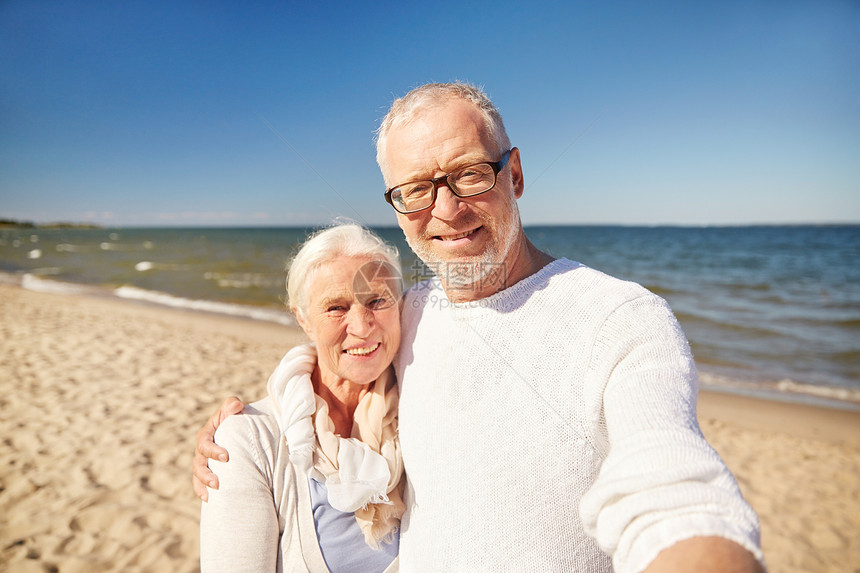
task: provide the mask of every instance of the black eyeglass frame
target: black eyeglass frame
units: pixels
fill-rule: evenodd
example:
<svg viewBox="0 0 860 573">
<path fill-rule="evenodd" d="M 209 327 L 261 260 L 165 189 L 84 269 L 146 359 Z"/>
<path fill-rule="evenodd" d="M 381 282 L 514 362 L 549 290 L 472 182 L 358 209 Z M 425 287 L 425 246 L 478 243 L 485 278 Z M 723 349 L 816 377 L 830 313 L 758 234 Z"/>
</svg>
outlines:
<svg viewBox="0 0 860 573">
<path fill-rule="evenodd" d="M 498 173 L 505 168 L 509 161 L 511 152 L 517 148 L 513 147 L 505 152 L 499 160 L 495 162 L 485 161 L 460 167 L 453 171 L 433 179 L 411 181 L 386 189 L 385 194 L 385 200 L 398 212 L 402 214 L 409 214 L 419 212 L 431 208 L 435 203 L 437 197 L 438 185 L 441 181 L 449 188 L 454 195 L 461 198 L 474 197 L 492 190 L 496 185 Z M 494 180 L 492 185 L 488 188 L 479 192 L 467 195 L 460 194 L 456 187 L 448 181 L 448 177 L 453 174 L 477 165 L 489 165 L 492 169 L 494 173 Z M 429 181 L 432 185 L 431 202 L 425 207 L 418 209 L 403 211 L 398 208 L 394 203 L 391 197 L 393 191 L 403 186 L 419 181 Z"/>
</svg>

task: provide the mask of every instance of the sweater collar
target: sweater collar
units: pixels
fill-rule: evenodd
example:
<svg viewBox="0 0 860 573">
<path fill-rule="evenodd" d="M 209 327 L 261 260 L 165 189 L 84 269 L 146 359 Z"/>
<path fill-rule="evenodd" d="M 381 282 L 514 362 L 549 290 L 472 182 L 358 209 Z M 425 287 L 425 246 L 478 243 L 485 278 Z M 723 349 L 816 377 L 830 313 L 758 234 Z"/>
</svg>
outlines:
<svg viewBox="0 0 860 573">
<path fill-rule="evenodd" d="M 451 303 L 437 278 L 432 279 L 432 286 L 440 308 L 447 308 L 454 320 L 464 320 L 490 313 L 505 313 L 514 311 L 525 303 L 532 294 L 547 287 L 554 277 L 574 270 L 584 265 L 565 258 L 560 258 L 551 262 L 537 272 L 506 288 L 490 296 L 478 300 L 459 303 Z"/>
</svg>

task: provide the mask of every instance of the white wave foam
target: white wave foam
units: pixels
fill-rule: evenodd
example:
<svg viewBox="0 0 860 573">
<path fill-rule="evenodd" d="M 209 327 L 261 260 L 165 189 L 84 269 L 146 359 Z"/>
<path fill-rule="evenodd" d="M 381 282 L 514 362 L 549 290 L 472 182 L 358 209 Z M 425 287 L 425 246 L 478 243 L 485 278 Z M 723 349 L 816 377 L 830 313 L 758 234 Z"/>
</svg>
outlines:
<svg viewBox="0 0 860 573">
<path fill-rule="evenodd" d="M 188 265 L 169 263 L 158 263 L 150 261 L 140 261 L 134 266 L 135 270 L 142 272 L 152 270 L 157 270 L 180 271 L 188 269 Z"/>
<path fill-rule="evenodd" d="M 137 244 L 104 241 L 104 242 L 99 243 L 99 248 L 104 251 L 118 251 L 125 252 L 136 251 L 141 249 L 150 250 L 154 247 L 153 243 L 149 241 L 145 241 L 139 245 Z"/>
<path fill-rule="evenodd" d="M 269 287 L 274 284 L 270 277 L 266 275 L 258 273 L 229 273 L 207 272 L 202 276 L 206 280 L 211 280 L 216 282 L 219 287 L 226 288 L 245 289 L 255 287 Z"/>
<path fill-rule="evenodd" d="M 278 323 L 291 326 L 296 324 L 286 312 L 248 306 L 195 299 L 188 299 L 167 294 L 128 286 L 116 288 L 114 292 L 120 298 L 139 300 L 176 308 L 209 312 Z"/>
<path fill-rule="evenodd" d="M 41 249 L 33 249 L 27 253 L 29 254 L 27 255 L 28 259 L 37 259 L 41 258 L 42 254 L 42 253 Z"/>
<path fill-rule="evenodd" d="M 711 373 L 700 372 L 700 383 L 704 389 L 754 395 L 833 407 L 840 407 L 860 411 L 860 389 L 809 384 L 786 379 L 777 381 L 742 381 Z"/>
<path fill-rule="evenodd" d="M 117 297 L 147 302 L 175 308 L 207 312 L 276 323 L 295 327 L 295 322 L 286 311 L 234 304 L 178 297 L 160 292 L 125 286 L 109 291 L 89 285 L 76 284 L 44 279 L 29 273 L 18 275 L 0 272 L 0 284 L 19 285 L 25 289 L 36 292 L 65 295 L 84 294 L 107 294 L 111 292 Z"/>
<path fill-rule="evenodd" d="M 21 281 L 22 288 L 37 292 L 56 294 L 82 294 L 90 291 L 91 289 L 83 285 L 50 280 L 45 280 L 28 273 L 22 276 Z"/>
<path fill-rule="evenodd" d="M 827 386 L 816 386 L 795 382 L 791 380 L 781 380 L 775 384 L 776 388 L 782 392 L 804 394 L 826 398 L 852 402 L 860 403 L 860 390 L 847 388 Z"/>
</svg>

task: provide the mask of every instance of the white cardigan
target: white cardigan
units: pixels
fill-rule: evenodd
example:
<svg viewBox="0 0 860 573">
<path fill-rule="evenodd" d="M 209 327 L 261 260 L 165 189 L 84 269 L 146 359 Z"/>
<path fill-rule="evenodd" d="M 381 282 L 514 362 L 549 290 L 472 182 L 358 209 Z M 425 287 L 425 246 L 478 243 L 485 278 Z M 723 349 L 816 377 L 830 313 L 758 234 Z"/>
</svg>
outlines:
<svg viewBox="0 0 860 573">
<path fill-rule="evenodd" d="M 218 490 L 209 489 L 209 502 L 201 504 L 201 573 L 271 572 L 328 572 L 317 539 L 307 475 L 298 473 L 289 460 L 288 449 L 277 422 L 273 400 L 267 398 L 245 407 L 242 415 L 230 416 L 222 422 L 216 433 L 216 443 L 229 450 L 230 460 L 225 464 L 210 459 L 210 467 L 218 477 L 220 486 Z M 399 569 L 396 558 L 384 573 L 393 573 Z"/>
</svg>

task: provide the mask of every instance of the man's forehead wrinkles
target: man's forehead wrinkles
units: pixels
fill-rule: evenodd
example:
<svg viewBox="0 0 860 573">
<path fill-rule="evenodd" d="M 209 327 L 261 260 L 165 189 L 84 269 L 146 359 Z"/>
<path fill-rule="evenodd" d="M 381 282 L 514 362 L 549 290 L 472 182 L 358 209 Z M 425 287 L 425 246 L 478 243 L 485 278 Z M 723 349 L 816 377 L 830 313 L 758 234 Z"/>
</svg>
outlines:
<svg viewBox="0 0 860 573">
<path fill-rule="evenodd" d="M 388 134 L 389 167 L 397 170 L 391 172 L 392 184 L 399 184 L 411 181 L 431 179 L 468 165 L 495 159 L 489 156 L 491 142 L 480 117 L 475 117 L 470 108 L 465 115 L 456 100 L 445 105 L 427 109 L 407 124 L 395 126 Z"/>
<path fill-rule="evenodd" d="M 413 156 L 408 158 L 402 156 L 409 169 L 400 174 L 400 181 L 433 178 L 471 164 L 492 160 L 484 143 L 479 138 L 456 141 L 447 140 L 423 145 L 419 142 L 408 152 Z M 406 179 L 402 178 L 405 173 Z"/>
</svg>

